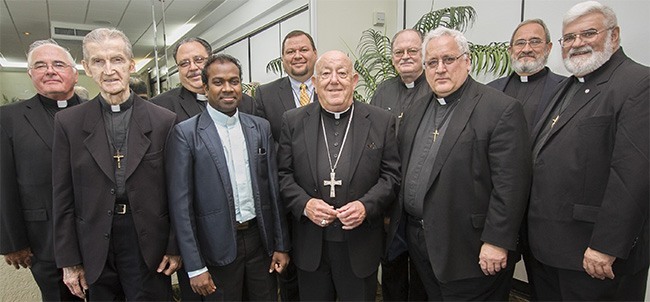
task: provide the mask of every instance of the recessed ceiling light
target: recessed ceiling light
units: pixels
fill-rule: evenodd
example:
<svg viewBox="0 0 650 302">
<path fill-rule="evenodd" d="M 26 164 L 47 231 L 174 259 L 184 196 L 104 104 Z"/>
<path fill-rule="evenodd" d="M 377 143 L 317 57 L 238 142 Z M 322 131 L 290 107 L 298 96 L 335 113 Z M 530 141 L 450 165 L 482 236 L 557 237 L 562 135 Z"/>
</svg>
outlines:
<svg viewBox="0 0 650 302">
<path fill-rule="evenodd" d="M 111 22 L 110 21 L 102 20 L 96 20 L 92 22 L 95 24 L 104 26 L 111 25 Z"/>
<path fill-rule="evenodd" d="M 28 32 L 24 32 L 25 37 L 26 36 L 28 36 L 32 33 Z"/>
</svg>

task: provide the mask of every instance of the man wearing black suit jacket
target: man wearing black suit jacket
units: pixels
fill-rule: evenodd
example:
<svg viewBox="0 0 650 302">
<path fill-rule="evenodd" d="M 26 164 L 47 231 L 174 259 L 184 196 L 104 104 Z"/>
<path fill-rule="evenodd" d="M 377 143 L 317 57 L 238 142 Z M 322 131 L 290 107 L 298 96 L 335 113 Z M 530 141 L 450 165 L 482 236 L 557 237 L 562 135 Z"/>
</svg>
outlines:
<svg viewBox="0 0 650 302">
<path fill-rule="evenodd" d="M 528 129 L 531 133 L 534 126 L 559 86 L 559 84 L 565 77 L 553 73 L 549 68 L 545 66 L 553 45 L 547 25 L 540 19 L 529 19 L 520 23 L 513 32 L 508 49 L 512 66 L 514 70 L 511 75 L 493 81 L 487 85 L 495 88 L 516 99 L 522 103 L 527 122 Z M 530 263 L 536 260 L 530 254 L 527 236 L 527 225 L 524 218 L 520 233 L 518 248 L 523 257 L 530 286 L 531 299 L 536 300 L 536 294 L 534 290 L 532 272 L 536 266 Z"/>
<path fill-rule="evenodd" d="M 309 34 L 299 30 L 294 30 L 286 35 L 282 44 L 282 59 L 283 67 L 288 76 L 260 86 L 256 90 L 255 96 L 257 108 L 255 114 L 268 120 L 271 126 L 272 133 L 275 143 L 279 141 L 282 122 L 282 116 L 285 111 L 305 105 L 318 100 L 311 79 L 314 71 L 314 67 L 317 57 L 317 53 L 313 39 Z M 281 297 L 283 301 L 299 301 L 299 293 L 297 275 L 295 264 L 291 261 L 285 271 L 278 276 Z M 286 218 L 290 221 L 291 217 L 289 213 Z M 291 234 L 291 223 L 289 229 Z"/>
<path fill-rule="evenodd" d="M 639 301 L 644 299 L 650 258 L 649 247 L 649 145 L 650 69 L 633 61 L 627 57 L 620 46 L 620 31 L 615 14 L 612 9 L 593 0 L 574 5 L 564 16 L 561 42 L 565 68 L 574 75 L 563 82 L 533 131 L 533 176 L 528 217 L 530 249 L 541 266 L 533 271 L 534 284 L 539 300 L 606 300 Z"/>
<path fill-rule="evenodd" d="M 377 283 L 376 277 L 384 241 L 383 222 L 385 211 L 394 199 L 399 183 L 399 162 L 395 131 L 395 119 L 389 112 L 377 107 L 353 101 L 353 92 L 358 79 L 350 59 L 341 51 L 332 51 L 324 54 L 318 61 L 312 79 L 319 95 L 318 102 L 286 112 L 282 119 L 282 129 L 278 153 L 278 164 L 281 192 L 286 207 L 290 210 L 293 224 L 293 261 L 297 266 L 301 300 L 310 301 L 374 301 Z"/>
<path fill-rule="evenodd" d="M 57 268 L 54 260 L 52 218 L 52 158 L 53 120 L 56 112 L 80 103 L 80 99 L 74 92 L 74 86 L 78 79 L 78 74 L 74 60 L 68 51 L 61 47 L 53 40 L 40 40 L 31 44 L 28 54 L 28 73 L 37 91 L 36 95 L 30 99 L 16 103 L 0 107 L 0 226 L 0 253 L 5 255 L 5 261 L 17 269 L 29 267 L 36 282 L 40 288 L 43 301 L 53 301 L 70 300 L 75 298 L 68 290 L 62 280 L 62 271 Z"/>
<path fill-rule="evenodd" d="M 164 167 L 164 150 L 176 118 L 172 112 L 143 100 L 129 90 L 129 76 L 135 67 L 129 39 L 118 29 L 98 28 L 86 35 L 83 40 L 84 68 L 100 88 L 100 94 L 94 99 L 59 113 L 55 116 L 52 173 L 55 258 L 58 266 L 63 268 L 65 283 L 74 295 L 94 301 L 111 301 L 123 299 L 130 301 L 169 301 L 172 297 L 170 276 L 180 266 L 180 256 L 169 218 Z"/>
<path fill-rule="evenodd" d="M 439 26 L 425 37 L 423 52 L 426 77 L 433 93 L 412 105 L 405 115 L 399 131 L 400 153 L 402 160 L 402 185 L 398 204 L 392 216 L 388 243 L 389 248 L 398 229 L 405 229 L 410 256 L 418 271 L 430 300 L 507 300 L 515 263 L 519 258 L 516 249 L 518 233 L 525 210 L 530 180 L 530 152 L 524 114 L 520 102 L 474 81 L 468 74 L 471 68 L 468 42 L 460 32 Z M 401 222 L 405 228 L 398 227 Z"/>
<path fill-rule="evenodd" d="M 183 121 L 204 111 L 206 107 L 207 99 L 202 85 L 201 74 L 205 61 L 212 52 L 211 45 L 203 39 L 198 37 L 190 37 L 182 40 L 176 44 L 173 52 L 173 56 L 177 65 L 179 78 L 181 83 L 181 87 L 175 88 L 153 97 L 151 100 L 154 104 L 164 107 L 175 113 L 177 122 Z M 255 114 L 255 107 L 254 100 L 249 95 L 244 95 L 239 109 L 243 112 L 251 114 Z"/>
</svg>

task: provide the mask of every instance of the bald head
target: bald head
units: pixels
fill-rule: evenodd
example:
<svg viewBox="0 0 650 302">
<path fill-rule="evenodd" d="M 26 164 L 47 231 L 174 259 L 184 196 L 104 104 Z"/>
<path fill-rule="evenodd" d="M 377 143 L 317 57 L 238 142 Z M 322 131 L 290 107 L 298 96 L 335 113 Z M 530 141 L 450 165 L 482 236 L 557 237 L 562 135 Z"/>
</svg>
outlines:
<svg viewBox="0 0 650 302">
<path fill-rule="evenodd" d="M 341 112 L 350 107 L 353 102 L 354 89 L 358 81 L 358 74 L 354 71 L 352 60 L 344 53 L 337 50 L 325 52 L 316 62 L 315 69 L 315 73 L 312 79 L 315 86 L 319 102 L 324 109 L 334 112 Z"/>
</svg>

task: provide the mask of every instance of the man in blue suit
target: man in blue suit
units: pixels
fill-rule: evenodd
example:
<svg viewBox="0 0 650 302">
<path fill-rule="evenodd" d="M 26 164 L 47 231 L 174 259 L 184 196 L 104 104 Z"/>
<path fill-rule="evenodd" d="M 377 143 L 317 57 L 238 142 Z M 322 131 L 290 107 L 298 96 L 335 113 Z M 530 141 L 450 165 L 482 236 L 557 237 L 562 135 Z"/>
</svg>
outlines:
<svg viewBox="0 0 650 302">
<path fill-rule="evenodd" d="M 251 300 L 277 300 L 276 276 L 271 273 L 282 271 L 288 263 L 290 246 L 285 217 L 279 198 L 275 149 L 269 123 L 264 119 L 238 112 L 237 107 L 242 98 L 241 75 L 241 66 L 238 60 L 229 55 L 219 54 L 209 57 L 201 74 L 209 105 L 202 113 L 178 124 L 170 137 L 166 157 L 166 168 L 169 185 L 170 210 L 183 260 L 193 291 L 210 301 L 222 300 L 231 301 L 241 300 L 246 295 Z M 244 295 L 244 285 L 248 292 Z"/>
</svg>

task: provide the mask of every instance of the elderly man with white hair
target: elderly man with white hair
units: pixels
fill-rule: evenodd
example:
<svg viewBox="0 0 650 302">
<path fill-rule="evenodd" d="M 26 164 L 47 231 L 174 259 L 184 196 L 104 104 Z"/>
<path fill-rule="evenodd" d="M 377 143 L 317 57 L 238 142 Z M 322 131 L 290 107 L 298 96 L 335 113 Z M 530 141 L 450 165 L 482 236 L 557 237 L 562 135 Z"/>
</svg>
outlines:
<svg viewBox="0 0 650 302">
<path fill-rule="evenodd" d="M 649 144 L 650 70 L 627 57 L 620 46 L 620 31 L 615 14 L 612 9 L 592 0 L 575 5 L 565 14 L 560 42 L 565 66 L 573 75 L 563 82 L 558 92 L 551 101 L 533 131 L 533 176 L 528 217 L 530 248 L 539 265 L 534 271 L 533 281 L 539 300 L 644 300 L 650 258 L 648 238 L 649 189 Z"/>
</svg>

